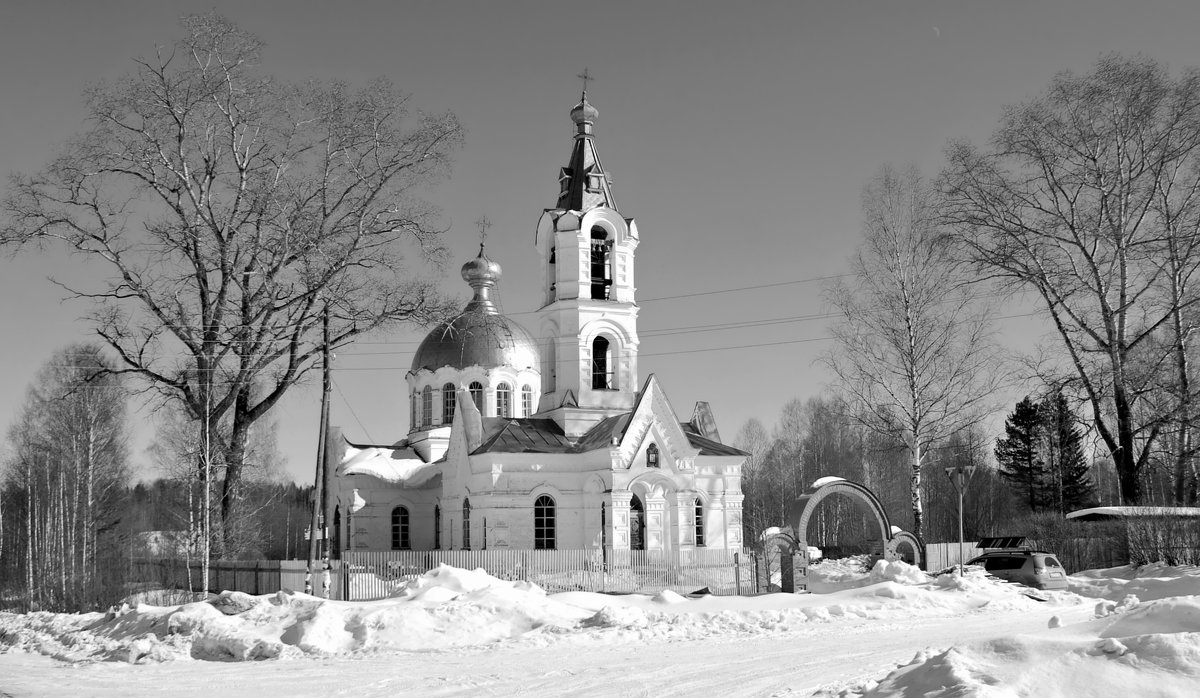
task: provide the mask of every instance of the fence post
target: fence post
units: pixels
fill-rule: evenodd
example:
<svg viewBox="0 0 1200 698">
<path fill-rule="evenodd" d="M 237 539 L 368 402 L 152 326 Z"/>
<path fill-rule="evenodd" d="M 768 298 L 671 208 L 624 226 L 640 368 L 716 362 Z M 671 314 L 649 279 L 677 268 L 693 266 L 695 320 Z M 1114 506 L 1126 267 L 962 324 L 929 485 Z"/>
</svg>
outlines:
<svg viewBox="0 0 1200 698">
<path fill-rule="evenodd" d="M 733 554 L 734 565 L 735 587 L 736 594 L 740 596 L 741 594 L 740 565 L 740 560 L 739 553 L 735 551 Z"/>
</svg>

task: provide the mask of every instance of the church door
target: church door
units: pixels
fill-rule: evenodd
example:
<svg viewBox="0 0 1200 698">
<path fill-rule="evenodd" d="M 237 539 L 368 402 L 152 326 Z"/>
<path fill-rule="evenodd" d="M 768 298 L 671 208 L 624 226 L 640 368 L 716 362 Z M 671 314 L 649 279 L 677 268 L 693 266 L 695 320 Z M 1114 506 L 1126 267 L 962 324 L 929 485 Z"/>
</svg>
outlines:
<svg viewBox="0 0 1200 698">
<path fill-rule="evenodd" d="M 631 501 L 630 508 L 630 546 L 631 550 L 645 550 L 645 513 L 643 504 L 638 496 L 634 495 Z"/>
</svg>

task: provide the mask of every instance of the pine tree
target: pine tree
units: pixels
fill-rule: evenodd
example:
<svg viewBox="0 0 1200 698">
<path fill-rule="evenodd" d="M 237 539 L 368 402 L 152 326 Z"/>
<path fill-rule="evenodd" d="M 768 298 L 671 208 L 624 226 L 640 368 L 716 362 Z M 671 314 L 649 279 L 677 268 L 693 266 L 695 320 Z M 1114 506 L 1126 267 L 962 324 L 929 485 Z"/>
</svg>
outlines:
<svg viewBox="0 0 1200 698">
<path fill-rule="evenodd" d="M 1053 507 L 1061 514 L 1090 505 L 1094 500 L 1095 488 L 1090 475 L 1090 469 L 1082 448 L 1082 434 L 1076 425 L 1074 416 L 1060 390 L 1047 396 L 1040 406 L 1046 441 L 1046 463 L 1049 480 L 1050 497 L 1047 504 Z"/>
<path fill-rule="evenodd" d="M 1017 494 L 1019 499 L 1027 504 L 1030 510 L 1035 512 L 1044 506 L 1044 490 L 1046 470 L 1042 446 L 1044 425 L 1039 405 L 1026 396 L 1008 417 L 1005 424 L 1006 437 L 997 440 L 995 452 L 1001 475 Z"/>
</svg>

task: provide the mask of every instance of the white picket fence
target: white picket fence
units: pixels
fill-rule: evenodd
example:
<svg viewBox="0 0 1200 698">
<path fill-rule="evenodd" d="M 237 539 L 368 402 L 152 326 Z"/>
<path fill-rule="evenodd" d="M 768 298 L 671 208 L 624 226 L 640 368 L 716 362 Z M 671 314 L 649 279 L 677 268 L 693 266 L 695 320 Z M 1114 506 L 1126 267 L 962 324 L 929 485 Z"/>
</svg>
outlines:
<svg viewBox="0 0 1200 698">
<path fill-rule="evenodd" d="M 402 584 L 444 564 L 466 569 L 482 569 L 500 579 L 529 581 L 549 592 L 584 591 L 615 593 L 653 593 L 668 589 L 683 594 L 707 588 L 713 594 L 728 595 L 753 592 L 753 560 L 748 550 L 700 549 L 669 552 L 598 549 L 580 550 L 486 550 L 345 552 L 343 568 L 350 577 L 349 600 L 370 600 L 386 598 Z"/>
</svg>

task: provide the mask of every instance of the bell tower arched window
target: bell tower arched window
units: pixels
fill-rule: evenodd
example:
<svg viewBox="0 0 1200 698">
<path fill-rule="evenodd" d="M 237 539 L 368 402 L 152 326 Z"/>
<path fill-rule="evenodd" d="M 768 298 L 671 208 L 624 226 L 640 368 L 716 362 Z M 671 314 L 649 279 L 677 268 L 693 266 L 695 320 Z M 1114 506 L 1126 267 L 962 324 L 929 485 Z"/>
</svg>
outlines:
<svg viewBox="0 0 1200 698">
<path fill-rule="evenodd" d="M 617 390 L 615 375 L 612 347 L 607 337 L 597 336 L 592 343 L 592 388 L 596 390 Z"/>
<path fill-rule="evenodd" d="M 694 522 L 695 544 L 698 548 L 706 545 L 705 540 L 704 511 L 703 502 L 698 496 L 694 502 Z"/>
<path fill-rule="evenodd" d="M 604 228 L 596 227 L 591 230 L 590 259 L 591 299 L 609 300 L 612 284 L 612 242 Z"/>
</svg>

